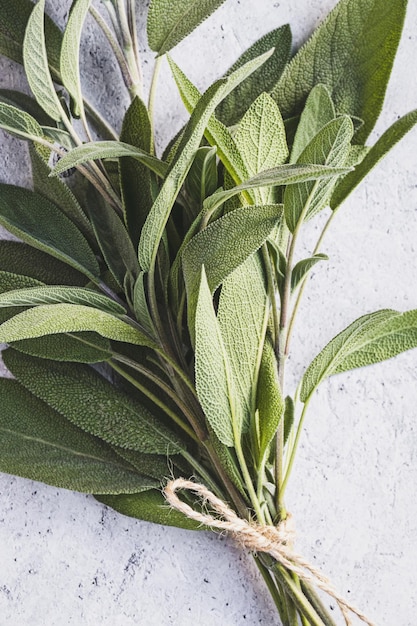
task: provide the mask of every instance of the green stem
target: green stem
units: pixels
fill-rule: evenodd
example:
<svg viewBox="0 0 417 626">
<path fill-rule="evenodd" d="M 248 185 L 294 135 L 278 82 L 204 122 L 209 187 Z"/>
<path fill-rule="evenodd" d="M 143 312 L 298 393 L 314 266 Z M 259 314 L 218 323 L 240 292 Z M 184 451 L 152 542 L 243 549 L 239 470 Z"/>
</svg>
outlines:
<svg viewBox="0 0 417 626">
<path fill-rule="evenodd" d="M 215 494 L 220 498 L 224 500 L 226 499 L 224 492 L 220 488 L 213 480 L 209 473 L 207 471 L 192 455 L 185 451 L 181 451 L 180 453 L 183 458 L 197 471 L 200 477 L 204 480 L 206 484 L 212 491 Z"/>
<path fill-rule="evenodd" d="M 305 581 L 301 581 L 301 587 L 304 593 L 322 620 L 325 626 L 337 626 L 334 620 L 329 614 L 327 610 L 324 606 L 321 600 L 311 584 Z"/>
<path fill-rule="evenodd" d="M 305 417 L 309 404 L 309 400 L 307 400 L 304 405 L 297 428 L 296 436 L 291 451 L 285 475 L 283 482 L 281 486 L 281 490 L 282 494 L 285 492 L 294 462 L 302 430 Z"/>
<path fill-rule="evenodd" d="M 90 118 L 96 128 L 99 132 L 102 138 L 117 141 L 120 139 L 116 132 L 108 123 L 92 104 L 89 100 L 84 97 L 84 106 L 87 114 Z"/>
<path fill-rule="evenodd" d="M 241 444 L 239 435 L 235 431 L 234 436 L 234 446 L 241 470 L 242 474 L 250 499 L 258 520 L 261 524 L 265 524 L 265 518 L 262 510 L 259 503 L 246 462 L 243 452 Z"/>
<path fill-rule="evenodd" d="M 254 559 L 257 566 L 267 586 L 273 601 L 278 611 L 284 626 L 288 626 L 288 621 L 287 617 L 286 608 L 282 599 L 282 595 L 279 590 L 277 586 L 276 581 L 272 575 L 270 571 L 264 564 L 261 559 L 258 555 L 254 555 Z"/>
<path fill-rule="evenodd" d="M 155 154 L 155 110 L 156 94 L 158 79 L 162 63 L 163 56 L 158 56 L 155 61 L 149 95 L 148 108 L 151 130 L 151 154 Z"/>
<path fill-rule="evenodd" d="M 136 61 L 136 57 L 131 34 L 124 0 L 116 0 L 117 4 L 117 14 L 119 22 L 124 54 L 130 75 L 132 78 L 132 83 L 129 88 L 132 99 L 137 96 L 142 99 L 143 98 L 142 87 L 141 73 Z"/>
<path fill-rule="evenodd" d="M 322 620 L 308 600 L 293 580 L 289 572 L 282 566 L 278 564 L 272 569 L 281 580 L 284 588 L 297 608 L 300 614 L 304 615 L 308 621 L 309 626 L 325 626 Z"/>
</svg>

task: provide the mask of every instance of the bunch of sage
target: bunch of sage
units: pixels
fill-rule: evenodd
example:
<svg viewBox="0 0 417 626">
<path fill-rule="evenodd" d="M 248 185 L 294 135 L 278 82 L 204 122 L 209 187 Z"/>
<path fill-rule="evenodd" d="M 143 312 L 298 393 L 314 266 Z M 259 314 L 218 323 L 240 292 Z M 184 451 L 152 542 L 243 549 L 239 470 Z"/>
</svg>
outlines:
<svg viewBox="0 0 417 626">
<path fill-rule="evenodd" d="M 204 523 L 215 527 L 217 507 L 202 519 L 201 492 L 212 505 L 216 495 L 240 526 L 234 533 L 243 536 L 248 520 L 270 544 L 249 544 L 285 626 L 336 624 L 314 587 L 333 593 L 332 587 L 293 552 L 290 532 L 281 539 L 270 530 L 283 528 L 288 517 L 284 498 L 310 400 L 322 381 L 330 376 L 387 359 L 417 345 L 417 311 L 382 310 L 359 318 L 333 339 L 308 366 L 293 396 L 285 394 L 285 368 L 296 316 L 311 269 L 328 258 L 321 252 L 323 238 L 343 201 L 377 163 L 417 122 L 416 110 L 401 118 L 371 147 L 366 143 L 379 115 L 400 37 L 406 8 L 405 0 L 342 0 L 306 44 L 292 55 L 290 27 L 278 27 L 250 47 L 226 74 L 201 94 L 168 53 L 225 0 L 204 2 L 151 0 L 147 21 L 149 47 L 157 53 L 148 106 L 145 102 L 135 16 L 135 0 L 105 0 L 103 15 L 87 0 L 74 0 L 63 34 L 45 13 L 45 0 L 0 1 L 0 52 L 23 65 L 33 97 L 7 89 L 0 92 L 0 127 L 29 142 L 34 190 L 0 184 L 0 224 L 20 240 L 0 242 L 0 342 L 9 344 L 2 357 L 14 379 L 1 379 L 0 470 L 69 489 L 90 493 L 119 512 L 141 519 L 193 529 Z M 85 98 L 79 71 L 81 33 L 89 11 L 108 40 L 132 100 L 119 135 Z M 159 158 L 155 148 L 154 108 L 158 71 L 165 55 L 190 119 Z M 167 477 L 194 476 L 194 488 L 182 491 L 182 500 L 191 507 L 191 514 L 166 508 L 164 492 Z M 305 223 L 330 206 L 329 217 L 309 257 L 299 258 L 299 240 Z M 335 591 L 335 596 L 348 625 L 349 608 Z M 63 174 L 74 169 L 70 186 Z"/>
</svg>

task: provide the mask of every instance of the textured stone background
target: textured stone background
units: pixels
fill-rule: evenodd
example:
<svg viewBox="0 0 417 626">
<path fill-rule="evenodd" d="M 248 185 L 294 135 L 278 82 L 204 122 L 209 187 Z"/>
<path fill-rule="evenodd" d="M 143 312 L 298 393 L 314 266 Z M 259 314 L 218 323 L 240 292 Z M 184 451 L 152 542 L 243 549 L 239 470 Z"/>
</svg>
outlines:
<svg viewBox="0 0 417 626">
<path fill-rule="evenodd" d="M 92 626 L 153 626 L 236 626 L 261 624 L 280 626 L 254 563 L 226 538 L 156 526 L 122 517 L 88 497 L 5 475 L 0 476 L 0 625 L 65 626 L 70 624 Z M 330 576 L 339 589 L 370 615 L 379 626 L 415 626 L 417 610 L 415 565 L 417 557 L 417 512 L 416 351 L 387 363 L 340 376 L 325 383 L 313 402 L 288 495 L 288 506 L 297 519 L 298 549 Z M 415 130 L 393 151 L 346 204 L 323 248 L 331 260 L 317 269 L 301 311 L 290 364 L 294 381 L 325 342 L 359 315 L 385 306 L 402 310 L 417 307 L 416 277 L 417 189 L 417 135 Z M 201 88 L 223 72 L 248 45 L 269 30 L 288 21 L 292 24 L 296 44 L 302 42 L 334 4 L 335 0 L 230 0 L 172 55 Z M 128 102 L 107 47 L 89 22 L 85 32 L 83 72 L 87 89 L 102 110 L 118 123 Z M 397 118 L 417 105 L 416 53 L 417 2 L 411 0 L 404 35 L 382 117 L 372 139 Z M 162 76 L 158 113 L 159 141 L 162 146 L 179 127 L 185 115 L 166 72 Z M 29 186 L 25 146 L 1 133 L 0 180 Z M 26 88 L 20 68 L 3 58 L 0 62 L 0 87 Z M 47 8 L 64 24 L 70 1 L 50 0 Z M 147 84 L 153 56 L 143 54 Z M 315 223 L 308 236 L 317 236 Z M 142 26 L 145 8 L 139 14 Z"/>
</svg>

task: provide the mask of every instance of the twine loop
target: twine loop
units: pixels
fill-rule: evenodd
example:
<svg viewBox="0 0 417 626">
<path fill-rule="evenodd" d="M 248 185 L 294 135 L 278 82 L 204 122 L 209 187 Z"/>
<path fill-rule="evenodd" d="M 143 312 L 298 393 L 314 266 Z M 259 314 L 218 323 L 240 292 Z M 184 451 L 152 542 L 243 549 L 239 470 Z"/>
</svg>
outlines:
<svg viewBox="0 0 417 626">
<path fill-rule="evenodd" d="M 182 478 L 169 481 L 164 489 L 164 495 L 167 502 L 175 509 L 181 512 L 187 517 L 209 528 L 227 532 L 244 547 L 251 552 L 262 552 L 267 553 L 288 570 L 296 574 L 300 580 L 311 583 L 332 597 L 337 603 L 345 620 L 346 626 L 353 626 L 350 617 L 352 613 L 369 626 L 376 626 L 364 614 L 343 598 L 324 575 L 301 556 L 295 552 L 292 546 L 295 534 L 293 520 L 290 514 L 276 526 L 261 525 L 241 518 L 224 502 L 203 485 Z M 179 498 L 176 492 L 180 490 L 188 490 L 199 496 L 203 504 L 209 505 L 216 515 L 195 510 Z"/>
</svg>

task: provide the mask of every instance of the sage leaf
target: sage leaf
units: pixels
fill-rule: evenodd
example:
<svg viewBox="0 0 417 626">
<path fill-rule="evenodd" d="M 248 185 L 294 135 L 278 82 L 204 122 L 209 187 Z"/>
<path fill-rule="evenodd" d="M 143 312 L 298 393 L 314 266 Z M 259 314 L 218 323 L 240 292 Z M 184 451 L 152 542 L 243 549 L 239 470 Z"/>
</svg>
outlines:
<svg viewBox="0 0 417 626">
<path fill-rule="evenodd" d="M 161 238 L 172 207 L 188 172 L 191 166 L 194 155 L 199 146 L 206 127 L 217 105 L 234 87 L 266 60 L 268 55 L 264 55 L 239 69 L 226 80 L 220 80 L 213 84 L 197 102 L 183 135 L 175 157 L 167 176 L 142 230 L 139 246 L 139 260 L 141 268 L 145 271 L 149 271 L 154 262 Z"/>
<path fill-rule="evenodd" d="M 339 167 L 343 166 L 347 158 L 353 133 L 353 125 L 349 117 L 343 116 L 330 122 L 322 128 L 301 154 L 299 158 L 299 162 L 325 165 L 331 167 Z M 286 223 L 291 232 L 295 231 L 299 222 L 311 218 L 326 206 L 329 202 L 332 191 L 338 177 L 334 176 L 328 180 L 309 182 L 288 186 L 285 191 L 284 198 L 284 207 Z"/>
<path fill-rule="evenodd" d="M 259 425 L 258 429 L 259 435 L 259 462 L 263 459 L 268 450 L 268 448 L 276 433 L 279 424 L 283 416 L 284 408 L 284 402 L 278 380 L 276 359 L 272 345 L 270 341 L 266 338 L 263 349 L 259 372 L 257 391 L 257 405 Z"/>
<path fill-rule="evenodd" d="M 285 118 L 300 114 L 306 99 L 314 85 L 321 83 L 328 87 L 338 112 L 356 116 L 364 120 L 364 125 L 355 136 L 355 142 L 363 144 L 372 130 L 381 110 L 388 82 L 401 34 L 407 4 L 406 0 L 391 2 L 384 0 L 341 0 L 330 13 L 313 35 L 299 51 L 285 69 L 273 90 L 272 94 Z"/>
<path fill-rule="evenodd" d="M 113 446 L 113 450 L 126 461 L 137 470 L 140 474 L 152 477 L 160 482 L 162 478 L 172 472 L 169 467 L 169 463 L 173 461 L 172 455 L 168 458 L 161 455 L 141 453 L 133 450 Z"/>
<path fill-rule="evenodd" d="M 333 193 L 330 203 L 332 210 L 336 210 L 340 205 L 353 190 L 389 151 L 414 127 L 417 122 L 417 109 L 402 117 L 386 130 L 376 143 L 367 152 L 364 157 L 351 173 L 350 173 L 342 180 L 338 184 Z"/>
<path fill-rule="evenodd" d="M 48 254 L 21 242 L 6 240 L 0 240 L 0 270 L 21 274 L 35 279 L 41 283 L 52 284 L 78 286 L 85 286 L 87 278 L 82 274 L 65 263 L 53 257 Z"/>
<path fill-rule="evenodd" d="M 193 320 L 199 289 L 201 268 L 203 264 L 211 293 L 219 286 L 226 277 L 261 246 L 282 217 L 282 205 L 269 205 L 257 206 L 249 205 L 228 213 L 212 223 L 205 229 L 193 237 L 184 249 L 182 256 L 182 264 L 187 293 L 190 333 L 193 338 Z M 239 246 L 230 246 L 231 241 L 239 242 Z"/>
<path fill-rule="evenodd" d="M 168 165 L 143 150 L 122 142 L 109 140 L 107 141 L 89 142 L 75 148 L 63 156 L 57 163 L 52 171 L 51 175 L 57 175 L 61 174 L 67 170 L 91 160 L 102 159 L 114 159 L 122 157 L 132 157 L 143 163 L 152 171 L 162 178 L 166 175 Z"/>
<path fill-rule="evenodd" d="M 16 381 L 0 378 L 0 386 L 2 401 L 2 410 L 0 416 L 0 471 L 44 482 L 59 487 L 89 493 L 100 491 L 107 494 L 132 493 L 157 486 L 157 480 L 139 474 L 128 464 L 120 459 L 111 449 L 98 439 L 83 432 L 30 393 Z"/>
<path fill-rule="evenodd" d="M 27 355 L 55 361 L 63 361 L 85 363 L 100 363 L 109 360 L 113 355 L 110 344 L 108 340 L 93 332 L 78 332 L 80 333 L 69 334 L 49 335 L 37 338 L 19 341 L 10 343 L 11 347 Z"/>
<path fill-rule="evenodd" d="M 0 294 L 18 289 L 23 289 L 35 286 L 42 286 L 41 282 L 31 277 L 7 271 L 0 270 Z M 0 323 L 4 322 L 17 313 L 21 312 L 25 308 L 20 308 L 17 310 L 13 307 L 9 307 L 0 309 Z"/>
<path fill-rule="evenodd" d="M 80 288 L 78 287 L 42 286 L 25 289 L 20 288 L 5 294 L 0 294 L 0 307 L 21 306 L 29 307 L 47 304 L 67 303 L 76 304 L 93 307 L 109 313 L 122 315 L 126 313 L 126 309 L 118 303 L 92 289 Z"/>
<path fill-rule="evenodd" d="M 323 260 L 328 260 L 328 256 L 321 253 L 319 253 L 313 256 L 302 260 L 297 263 L 294 267 L 291 274 L 291 290 L 294 291 L 300 283 L 315 265 L 319 262 Z"/>
<path fill-rule="evenodd" d="M 263 93 L 271 91 L 278 80 L 290 57 L 292 36 L 289 25 L 285 25 L 268 33 L 248 48 L 226 73 L 226 77 L 247 62 L 274 48 L 273 54 L 262 66 L 246 79 L 220 103 L 216 111 L 217 118 L 227 126 L 232 126 L 238 123 L 253 102 Z"/>
<path fill-rule="evenodd" d="M 190 205 L 194 205 L 192 217 L 195 218 L 201 209 L 204 199 L 214 193 L 218 187 L 218 182 L 217 163 L 216 159 L 217 151 L 216 147 L 203 146 L 197 150 L 192 164 L 185 181 L 185 188 L 186 192 L 191 199 Z"/>
<path fill-rule="evenodd" d="M 73 333 L 85 331 L 91 331 L 109 339 L 141 346 L 145 346 L 155 349 L 155 345 L 146 334 L 111 314 L 88 306 L 64 303 L 48 305 L 39 305 L 15 316 L 0 326 L 0 343 L 8 343 L 47 335 L 65 333 Z"/>
<path fill-rule="evenodd" d="M 417 310 L 413 310 L 403 313 L 391 310 L 382 310 L 377 312 L 365 315 L 354 322 L 330 341 L 309 366 L 303 377 L 300 396 L 302 402 L 306 402 L 321 382 L 326 378 L 335 374 L 387 360 L 407 350 L 417 347 Z"/>
<path fill-rule="evenodd" d="M 134 311 L 139 323 L 141 324 L 143 328 L 147 330 L 152 337 L 154 335 L 155 331 L 152 319 L 150 313 L 146 297 L 145 282 L 145 273 L 141 271 L 134 285 L 133 298 Z"/>
<path fill-rule="evenodd" d="M 0 128 L 14 134 L 23 139 L 33 140 L 43 136 L 42 128 L 32 116 L 25 112 L 11 105 L 1 102 L 0 103 Z"/>
<path fill-rule="evenodd" d="M 34 98 L 24 93 L 9 89 L 0 89 L 0 102 L 17 108 L 26 113 L 36 120 L 37 123 L 43 126 L 52 126 L 54 122 L 43 110 L 38 104 Z"/>
<path fill-rule="evenodd" d="M 295 410 L 294 401 L 290 396 L 286 396 L 285 401 L 285 406 L 283 420 L 284 418 L 284 445 L 287 442 L 292 430 L 294 422 Z"/>
<path fill-rule="evenodd" d="M 74 0 L 72 4 L 67 24 L 63 36 L 61 50 L 60 67 L 62 82 L 64 86 L 67 90 L 73 102 L 75 115 L 78 117 L 84 109 L 80 78 L 79 63 L 79 58 L 81 34 L 85 19 L 92 0 Z"/>
<path fill-rule="evenodd" d="M 48 64 L 47 52 L 45 42 L 44 16 L 45 8 L 45 0 L 39 0 L 34 7 L 27 23 L 23 45 L 23 57 L 25 70 L 29 85 L 36 100 L 46 113 L 55 121 L 62 121 L 63 110 L 53 84 Z"/>
<path fill-rule="evenodd" d="M 176 0 L 175 4 L 167 0 L 152 0 L 149 7 L 147 22 L 147 28 L 148 42 L 151 49 L 160 55 L 164 54 L 176 45 L 189 34 L 202 22 L 214 12 L 226 0 Z"/>
<path fill-rule="evenodd" d="M 137 249 L 141 230 L 153 203 L 151 173 L 148 167 L 132 157 L 121 157 L 119 161 L 119 168 L 120 182 L 126 225 L 134 247 Z M 152 136 L 150 120 L 147 108 L 140 98 L 135 97 L 129 107 L 123 119 L 120 141 L 150 153 L 152 148 Z"/>
<path fill-rule="evenodd" d="M 75 225 L 51 202 L 40 195 L 23 188 L 4 184 L 0 184 L 0 224 L 12 233 L 30 245 L 64 262 L 93 280 L 99 275 L 99 267 L 94 254 L 84 237 Z"/>
<path fill-rule="evenodd" d="M 113 445 L 150 454 L 164 454 L 178 452 L 182 448 L 181 440 L 152 416 L 148 409 L 129 395 L 120 391 L 88 365 L 53 362 L 24 355 L 9 349 L 4 354 L 5 364 L 20 383 L 32 393 L 79 428 Z"/>
<path fill-rule="evenodd" d="M 290 163 L 296 163 L 304 150 L 322 128 L 336 118 L 336 111 L 328 88 L 324 84 L 319 84 L 314 86 L 307 98 L 306 102 L 297 127 L 291 151 Z"/>
<path fill-rule="evenodd" d="M 91 245 L 95 244 L 94 232 L 92 227 L 78 201 L 68 186 L 59 179 L 50 177 L 51 170 L 41 154 L 35 147 L 31 147 L 30 153 L 32 168 L 32 175 L 34 191 L 44 197 L 48 199 L 60 208 L 63 213 L 75 224 Z"/>
<path fill-rule="evenodd" d="M 221 443 L 229 447 L 233 447 L 236 439 L 241 433 L 243 416 L 236 413 L 235 398 L 236 397 L 234 380 L 216 315 L 213 306 L 211 292 L 203 266 L 201 270 L 201 277 L 195 313 L 195 381 L 197 394 L 207 420 Z M 214 388 L 217 393 L 212 393 Z"/>
<path fill-rule="evenodd" d="M 189 530 L 195 530 L 202 529 L 201 525 L 187 517 L 178 511 L 166 505 L 166 501 L 160 490 L 152 489 L 140 493 L 128 495 L 95 495 L 96 499 L 100 502 L 112 508 L 122 514 L 134 518 L 158 524 L 176 527 Z"/>
</svg>

